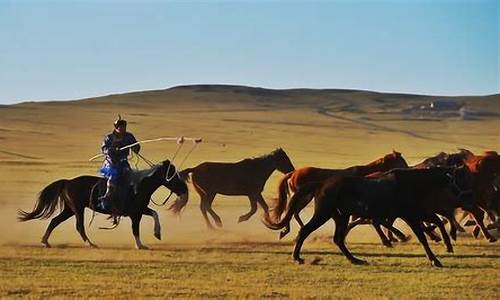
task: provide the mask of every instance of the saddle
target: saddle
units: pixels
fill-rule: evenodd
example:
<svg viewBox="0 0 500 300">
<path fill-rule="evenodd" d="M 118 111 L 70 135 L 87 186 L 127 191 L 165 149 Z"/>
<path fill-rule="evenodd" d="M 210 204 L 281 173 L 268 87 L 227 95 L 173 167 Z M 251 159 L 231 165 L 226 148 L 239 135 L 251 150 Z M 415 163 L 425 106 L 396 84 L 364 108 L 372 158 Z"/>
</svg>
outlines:
<svg viewBox="0 0 500 300">
<path fill-rule="evenodd" d="M 154 175 L 154 174 L 160 166 L 154 166 L 153 168 L 139 171 L 133 170 L 129 171 L 129 172 L 118 185 L 116 190 L 113 195 L 110 208 L 105 210 L 97 209 L 98 207 L 99 197 L 103 196 L 106 192 L 107 179 L 103 178 L 94 186 L 92 195 L 91 196 L 90 207 L 94 210 L 104 213 L 116 216 L 120 216 L 127 215 L 127 207 L 135 196 L 138 194 L 138 187 L 143 180 Z"/>
</svg>

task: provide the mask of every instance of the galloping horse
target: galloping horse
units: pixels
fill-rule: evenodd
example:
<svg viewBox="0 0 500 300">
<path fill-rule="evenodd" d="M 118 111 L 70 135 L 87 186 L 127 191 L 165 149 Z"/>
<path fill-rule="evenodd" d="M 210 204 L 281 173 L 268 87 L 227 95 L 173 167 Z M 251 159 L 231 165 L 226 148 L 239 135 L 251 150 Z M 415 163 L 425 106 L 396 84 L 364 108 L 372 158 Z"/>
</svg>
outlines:
<svg viewBox="0 0 500 300">
<path fill-rule="evenodd" d="M 471 185 L 475 199 L 475 205 L 466 207 L 461 206 L 455 199 L 439 194 L 434 195 L 434 209 L 438 214 L 443 216 L 449 221 L 450 227 L 450 235 L 455 241 L 457 229 L 464 231 L 455 218 L 455 209 L 460 208 L 464 210 L 467 215 L 470 214 L 476 221 L 476 226 L 473 231 L 473 234 L 476 238 L 481 230 L 486 238 L 491 242 L 495 242 L 496 238 L 491 235 L 487 230 L 483 220 L 485 211 L 491 218 L 495 218 L 490 208 L 491 204 L 498 196 L 496 187 L 494 181 L 500 173 L 500 157 L 495 151 L 487 151 L 484 156 L 476 156 L 468 150 L 460 149 L 459 153 L 446 153 L 442 152 L 435 156 L 426 159 L 422 162 L 412 167 L 415 169 L 424 169 L 436 167 L 454 167 L 465 166 L 470 170 L 472 179 Z M 425 227 L 425 231 L 433 240 L 437 241 L 441 240 L 433 232 L 432 227 Z M 366 223 L 360 220 L 349 224 L 349 230 L 357 225 Z M 390 241 L 395 241 L 390 230 L 388 233 Z M 451 248 L 450 244 L 445 240 L 449 250 Z M 434 223 L 439 227 L 442 225 Z"/>
<path fill-rule="evenodd" d="M 24 221 L 35 219 L 45 219 L 53 215 L 58 204 L 61 208 L 61 212 L 51 220 L 41 241 L 46 247 L 50 247 L 48 240 L 52 232 L 58 225 L 75 214 L 76 220 L 76 227 L 84 242 L 88 243 L 92 247 L 96 247 L 86 235 L 84 225 L 84 209 L 87 207 L 103 214 L 111 214 L 111 211 L 99 209 L 95 204 L 98 196 L 96 192 L 106 186 L 106 180 L 101 177 L 93 176 L 80 176 L 72 179 L 61 179 L 50 184 L 41 191 L 32 212 L 20 211 L 18 219 Z M 136 244 L 138 249 L 148 249 L 141 242 L 139 234 L 139 225 L 143 214 L 154 217 L 155 225 L 154 235 L 157 239 L 161 239 L 160 225 L 158 215 L 155 211 L 148 207 L 151 196 L 160 186 L 164 186 L 178 195 L 176 202 L 169 208 L 177 213 L 188 200 L 188 191 L 186 183 L 179 177 L 173 164 L 166 160 L 159 165 L 155 165 L 150 170 L 139 171 L 138 182 L 131 192 L 120 215 L 130 217 L 132 221 L 132 229 Z"/>
<path fill-rule="evenodd" d="M 430 169 L 397 169 L 386 173 L 379 178 L 351 177 L 335 176 L 321 182 L 307 184 L 297 191 L 291 199 L 284 218 L 276 223 L 265 215 L 263 221 L 268 228 L 275 230 L 281 229 L 289 223 L 295 207 L 301 203 L 302 199 L 313 193 L 315 197 L 315 208 L 314 215 L 308 223 L 300 229 L 293 254 L 293 259 L 299 263 L 304 262 L 300 255 L 302 244 L 307 237 L 332 217 L 335 222 L 334 242 L 352 264 L 366 264 L 366 262 L 355 257 L 351 254 L 345 245 L 345 240 L 349 218 L 352 214 L 371 219 L 378 224 L 390 227 L 386 219 L 401 217 L 411 228 L 423 246 L 428 258 L 434 266 L 441 267 L 442 265 L 430 249 L 422 229 L 422 222 L 434 218 L 429 212 L 434 200 L 432 196 L 437 192 L 447 192 L 466 204 L 472 202 L 471 191 L 466 192 L 457 183 L 463 181 L 458 177 L 465 176 L 464 172 L 465 168 L 458 170 L 454 168 L 434 168 Z"/>
<path fill-rule="evenodd" d="M 366 165 L 353 166 L 345 169 L 327 169 L 311 167 L 304 167 L 288 173 L 280 180 L 279 187 L 279 193 L 277 205 L 272 210 L 274 219 L 278 221 L 286 207 L 289 190 L 295 193 L 301 187 L 312 182 L 321 182 L 333 176 L 366 176 L 373 173 L 388 171 L 397 168 L 408 168 L 408 164 L 399 152 L 393 150 L 391 153 Z M 300 211 L 313 199 L 313 194 L 308 197 L 304 197 L 294 213 L 295 218 L 300 227 L 305 226 L 299 216 Z M 290 231 L 289 224 L 280 234 L 280 239 L 287 235 Z"/>
<path fill-rule="evenodd" d="M 247 195 L 250 201 L 251 207 L 249 212 L 239 217 L 239 223 L 247 220 L 257 211 L 257 202 L 268 215 L 268 206 L 263 198 L 261 194 L 265 184 L 273 171 L 277 170 L 283 173 L 287 173 L 293 171 L 294 167 L 291 161 L 283 149 L 279 148 L 270 153 L 259 157 L 246 159 L 240 161 L 235 163 L 209 162 L 202 163 L 195 167 L 186 169 L 178 173 L 186 180 L 191 173 L 191 180 L 194 187 L 201 199 L 200 208 L 207 224 L 208 228 L 214 229 L 207 215 L 207 211 L 211 215 L 217 226 L 222 227 L 222 222 L 220 218 L 214 211 L 211 206 L 216 194 L 231 195 Z"/>
<path fill-rule="evenodd" d="M 485 212 L 494 223 L 496 219 L 494 212 L 496 203 L 499 197 L 498 188 L 495 184 L 500 174 L 500 155 L 494 151 L 488 151 L 483 154 L 485 155 L 475 155 L 471 152 L 462 148 L 460 152 L 464 155 L 464 164 L 476 175 L 476 180 L 474 186 L 474 195 L 478 204 L 478 208 L 470 212 L 477 224 L 473 231 L 473 235 L 477 237 L 480 230 L 489 242 L 495 242 L 497 239 L 490 234 L 483 222 Z"/>
</svg>

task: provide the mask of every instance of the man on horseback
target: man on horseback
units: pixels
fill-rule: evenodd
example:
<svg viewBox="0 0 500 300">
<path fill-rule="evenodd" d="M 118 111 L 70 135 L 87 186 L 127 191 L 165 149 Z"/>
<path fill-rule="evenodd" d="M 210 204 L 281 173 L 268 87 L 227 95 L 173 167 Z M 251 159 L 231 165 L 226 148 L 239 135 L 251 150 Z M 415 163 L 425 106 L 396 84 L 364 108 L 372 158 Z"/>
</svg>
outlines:
<svg viewBox="0 0 500 300">
<path fill-rule="evenodd" d="M 126 180 L 127 176 L 131 169 L 128 161 L 129 149 L 138 154 L 140 150 L 140 145 L 138 144 L 126 149 L 121 149 L 124 147 L 133 144 L 137 142 L 133 134 L 127 131 L 127 120 L 122 119 L 120 115 L 114 123 L 114 128 L 113 132 L 105 136 L 101 149 L 103 154 L 105 155 L 103 166 L 100 170 L 101 174 L 107 179 L 107 189 L 105 194 L 99 198 L 98 207 L 107 211 L 112 203 L 114 197 L 117 193 L 119 186 Z"/>
</svg>

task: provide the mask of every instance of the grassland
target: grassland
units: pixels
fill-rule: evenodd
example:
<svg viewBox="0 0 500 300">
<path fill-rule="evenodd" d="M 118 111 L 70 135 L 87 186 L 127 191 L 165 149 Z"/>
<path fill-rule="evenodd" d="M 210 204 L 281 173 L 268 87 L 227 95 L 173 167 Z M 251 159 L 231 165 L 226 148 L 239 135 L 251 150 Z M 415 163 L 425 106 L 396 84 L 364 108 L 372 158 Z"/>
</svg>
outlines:
<svg viewBox="0 0 500 300">
<path fill-rule="evenodd" d="M 342 167 L 369 162 L 394 149 L 401 151 L 410 164 L 441 151 L 453 151 L 462 146 L 478 153 L 487 149 L 500 149 L 500 119 L 494 114 L 500 112 L 500 96 L 462 98 L 472 110 L 494 113 L 465 121 L 453 116 L 444 118 L 406 113 L 409 107 L 427 103 L 435 97 L 335 90 L 299 90 L 277 91 L 236 87 L 197 86 L 111 96 L 77 101 L 32 103 L 0 107 L 0 296 L 119 297 L 151 296 L 162 297 L 369 297 L 449 297 L 496 298 L 500 296 L 499 245 L 471 239 L 468 234 L 458 238 L 453 255 L 446 254 L 441 244 L 431 244 L 445 266 L 441 271 L 429 266 L 421 248 L 415 241 L 388 250 L 380 246 L 374 232 L 367 228 L 356 229 L 349 238 L 349 246 L 354 253 L 369 260 L 370 266 L 351 266 L 330 241 L 333 224 L 327 224 L 307 240 L 304 250 L 305 266 L 294 265 L 290 257 L 293 237 L 278 243 L 276 233 L 263 228 L 257 214 L 249 222 L 237 224 L 237 217 L 248 210 L 248 200 L 242 197 L 216 197 L 214 208 L 223 218 L 225 229 L 217 232 L 207 232 L 198 207 L 198 198 L 193 193 L 187 208 L 180 219 L 174 218 L 163 208 L 155 208 L 160 212 L 164 240 L 156 241 L 152 236 L 152 220 L 144 219 L 141 229 L 143 240 L 153 250 L 140 252 L 134 249 L 129 222 L 125 220 L 116 231 L 101 231 L 96 228 L 107 221 L 99 215 L 94 226 L 87 228 L 88 236 L 102 248 L 89 250 L 81 242 L 71 219 L 57 229 L 50 239 L 55 248 L 45 249 L 37 244 L 48 221 L 18 223 L 14 217 L 18 208 L 31 209 L 37 192 L 51 181 L 81 174 L 95 174 L 100 162 L 90 163 L 86 160 L 97 153 L 103 136 L 119 112 L 129 120 L 129 129 L 140 139 L 179 135 L 204 137 L 204 143 L 184 162 L 184 168 L 205 161 L 233 161 L 266 153 L 279 146 L 286 150 L 296 167 L 307 166 Z M 158 143 L 145 146 L 142 154 L 155 161 L 170 157 L 176 149 L 176 144 Z M 275 173 L 268 182 L 264 194 L 266 199 L 273 198 L 279 174 Z M 167 195 L 167 191 L 161 190 L 154 195 L 158 200 Z M 190 148 L 187 144 L 178 158 L 178 164 Z M 315 258 L 320 259 L 318 264 L 310 264 Z"/>
</svg>

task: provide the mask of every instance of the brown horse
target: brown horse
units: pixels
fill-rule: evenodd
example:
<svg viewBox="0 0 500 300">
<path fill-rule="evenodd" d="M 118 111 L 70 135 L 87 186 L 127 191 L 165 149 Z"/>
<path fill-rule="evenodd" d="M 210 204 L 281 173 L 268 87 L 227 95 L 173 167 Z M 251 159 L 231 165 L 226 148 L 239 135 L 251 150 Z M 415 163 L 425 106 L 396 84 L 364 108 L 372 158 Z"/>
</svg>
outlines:
<svg viewBox="0 0 500 300">
<path fill-rule="evenodd" d="M 469 211 L 477 224 L 473 231 L 473 235 L 477 237 L 480 230 L 489 242 L 494 242 L 498 240 L 489 233 L 483 221 L 485 212 L 494 223 L 496 218 L 494 212 L 498 195 L 498 188 L 496 185 L 496 181 L 500 175 L 500 155 L 494 151 L 488 151 L 483 155 L 475 155 L 471 152 L 462 148 L 460 152 L 464 155 L 464 164 L 476 175 L 476 180 L 474 186 L 474 193 L 478 206 L 474 211 Z"/>
<path fill-rule="evenodd" d="M 61 209 L 60 213 L 52 219 L 41 241 L 46 247 L 50 247 L 48 240 L 53 230 L 60 224 L 74 215 L 76 219 L 76 228 L 83 240 L 91 246 L 96 247 L 86 235 L 84 225 L 84 211 L 87 207 L 104 214 L 118 213 L 98 208 L 95 204 L 98 198 L 97 191 L 105 189 L 106 181 L 103 177 L 89 176 L 80 176 L 75 178 L 58 180 L 50 184 L 40 192 L 35 206 L 32 212 L 19 211 L 19 221 L 26 221 L 36 219 L 45 219 L 54 214 L 58 205 Z M 139 226 L 142 215 L 148 215 L 153 217 L 155 222 L 155 237 L 161 240 L 160 226 L 158 214 L 148 206 L 151 196 L 160 186 L 164 186 L 178 195 L 176 202 L 169 208 L 177 213 L 187 201 L 188 195 L 188 189 L 186 184 L 176 173 L 175 167 L 168 160 L 147 170 L 141 171 L 136 174 L 138 179 L 135 188 L 131 188 L 122 211 L 118 212 L 123 216 L 129 216 L 132 221 L 132 230 L 138 249 L 148 249 L 141 242 L 139 234 Z"/>
<path fill-rule="evenodd" d="M 214 229 L 207 215 L 207 211 L 211 215 L 217 226 L 222 227 L 222 221 L 212 208 L 212 203 L 216 194 L 231 195 L 245 195 L 249 198 L 251 207 L 249 212 L 239 217 L 239 223 L 247 220 L 257 211 L 257 202 L 261 206 L 266 214 L 268 214 L 268 206 L 263 198 L 261 194 L 265 184 L 272 173 L 277 170 L 283 173 L 291 172 L 294 168 L 293 164 L 283 149 L 279 148 L 266 155 L 254 158 L 245 159 L 235 163 L 209 162 L 202 163 L 195 167 L 186 169 L 179 173 L 181 177 L 187 179 L 190 173 L 193 186 L 201 198 L 200 208 L 208 228 Z"/>
<path fill-rule="evenodd" d="M 335 220 L 334 242 L 352 264 L 366 264 L 366 262 L 355 257 L 351 254 L 345 245 L 346 231 L 350 216 L 354 214 L 362 217 L 369 218 L 380 224 L 391 226 L 385 221 L 390 218 L 401 218 L 409 225 L 423 246 L 428 258 L 434 266 L 441 267 L 441 263 L 432 252 L 428 244 L 422 229 L 422 222 L 434 216 L 428 214 L 433 194 L 440 191 L 444 191 L 453 195 L 465 203 L 470 203 L 473 199 L 470 192 L 466 193 L 457 185 L 458 177 L 463 175 L 465 168 L 457 171 L 453 168 L 434 168 L 430 169 L 398 169 L 388 172 L 379 178 L 351 177 L 332 177 L 322 182 L 307 184 L 297 191 L 291 199 L 284 218 L 276 224 L 269 217 L 264 216 L 263 222 L 269 229 L 278 230 L 286 226 L 290 221 L 295 207 L 302 202 L 303 198 L 313 193 L 315 197 L 315 208 L 314 215 L 308 223 L 300 229 L 293 254 L 293 259 L 299 263 L 304 262 L 300 255 L 302 244 L 307 237 L 331 218 Z"/>
<path fill-rule="evenodd" d="M 278 221 L 286 207 L 288 195 L 290 194 L 290 191 L 295 192 L 303 186 L 312 182 L 321 182 L 332 176 L 366 176 L 373 173 L 388 171 L 397 168 L 407 168 L 408 164 L 399 152 L 394 151 L 366 165 L 360 165 L 351 167 L 344 169 L 327 169 L 311 167 L 304 167 L 288 173 L 280 180 L 279 185 L 278 198 L 277 205 L 272 209 L 274 219 Z M 304 226 L 299 214 L 302 209 L 306 207 L 308 203 L 313 199 L 313 194 L 308 197 L 304 197 L 294 213 L 295 218 L 300 227 Z M 287 235 L 290 231 L 289 224 L 280 234 L 280 239 Z"/>
</svg>

